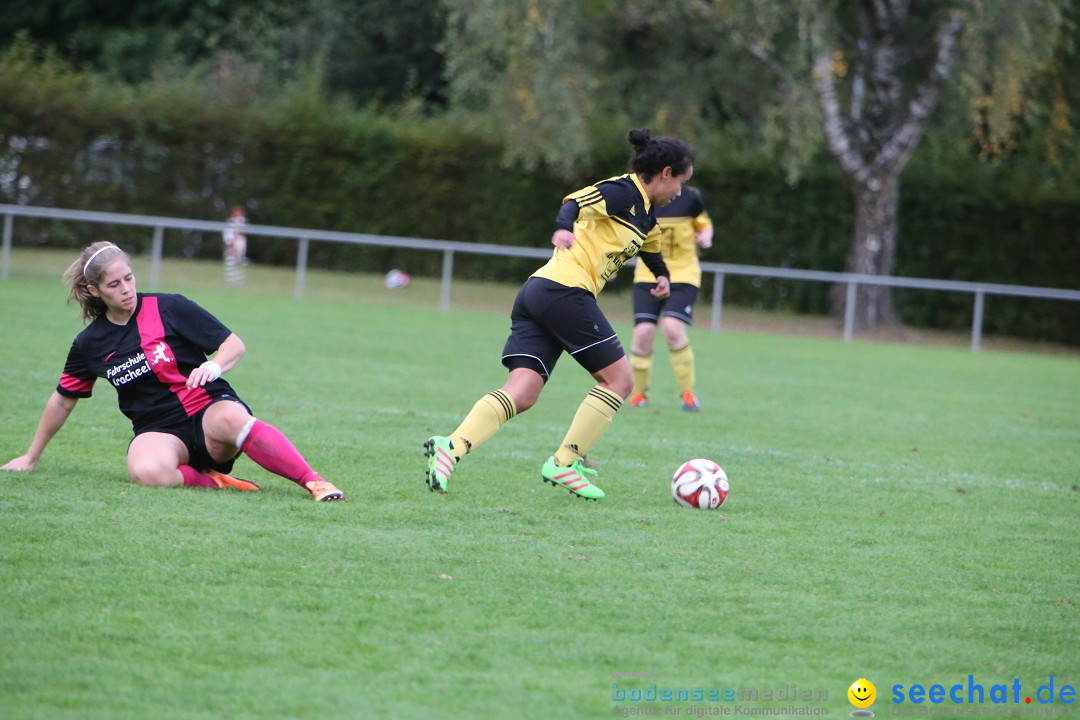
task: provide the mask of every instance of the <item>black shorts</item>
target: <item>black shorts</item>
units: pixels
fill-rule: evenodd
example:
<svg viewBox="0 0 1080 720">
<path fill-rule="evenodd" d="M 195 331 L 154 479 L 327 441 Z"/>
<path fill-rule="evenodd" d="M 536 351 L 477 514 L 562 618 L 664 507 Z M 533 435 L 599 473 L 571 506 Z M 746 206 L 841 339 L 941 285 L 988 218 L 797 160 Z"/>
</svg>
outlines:
<svg viewBox="0 0 1080 720">
<path fill-rule="evenodd" d="M 511 313 L 511 333 L 504 346 L 502 362 L 508 369 L 526 367 L 536 371 L 547 381 L 561 353 L 565 350 L 591 375 L 626 356 L 616 333 L 600 309 L 594 296 L 587 290 L 565 286 L 544 278 L 530 277 L 519 291 Z"/>
<path fill-rule="evenodd" d="M 252 415 L 251 409 L 239 398 L 229 393 L 212 399 L 211 403 L 201 410 L 188 418 L 169 424 L 146 427 L 140 430 L 139 434 L 150 432 L 156 432 L 174 435 L 184 443 L 189 453 L 188 465 L 200 471 L 211 469 L 224 473 L 230 473 L 239 452 L 228 460 L 223 462 L 215 461 L 209 454 L 206 444 L 202 420 L 207 409 L 217 402 L 224 401 L 231 401 L 239 403 Z"/>
<path fill-rule="evenodd" d="M 653 298 L 649 291 L 655 287 L 656 283 L 634 283 L 633 302 L 634 324 L 647 323 L 657 323 L 661 314 L 675 318 L 688 325 L 693 325 L 693 308 L 699 291 L 698 287 L 688 283 L 671 283 L 669 297 L 663 300 Z"/>
</svg>

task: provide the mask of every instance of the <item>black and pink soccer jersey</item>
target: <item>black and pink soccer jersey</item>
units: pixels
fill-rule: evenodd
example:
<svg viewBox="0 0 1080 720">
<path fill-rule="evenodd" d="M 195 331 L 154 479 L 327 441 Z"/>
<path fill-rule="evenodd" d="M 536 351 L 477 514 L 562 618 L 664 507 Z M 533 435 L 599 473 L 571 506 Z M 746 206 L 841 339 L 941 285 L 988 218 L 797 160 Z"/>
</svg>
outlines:
<svg viewBox="0 0 1080 720">
<path fill-rule="evenodd" d="M 90 398 L 96 378 L 104 378 L 116 388 L 120 411 L 130 419 L 135 434 L 181 421 L 207 407 L 213 399 L 235 393 L 226 380 L 219 379 L 196 389 L 187 389 L 186 381 L 191 372 L 205 361 L 207 355 L 217 350 L 232 332 L 210 313 L 182 295 L 138 293 L 138 302 L 134 315 L 125 326 L 116 325 L 103 316 L 96 318 L 73 341 L 57 390 L 60 394 L 74 398 Z"/>
</svg>

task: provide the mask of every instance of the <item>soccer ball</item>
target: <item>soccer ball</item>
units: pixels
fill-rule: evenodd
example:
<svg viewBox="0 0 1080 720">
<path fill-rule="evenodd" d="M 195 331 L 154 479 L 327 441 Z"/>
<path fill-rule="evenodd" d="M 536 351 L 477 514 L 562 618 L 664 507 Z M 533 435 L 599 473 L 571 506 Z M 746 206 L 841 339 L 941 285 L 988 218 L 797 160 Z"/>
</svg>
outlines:
<svg viewBox="0 0 1080 720">
<path fill-rule="evenodd" d="M 388 272 L 385 279 L 385 286 L 389 289 L 401 289 L 409 286 L 411 282 L 410 276 L 402 270 L 394 268 Z"/>
<path fill-rule="evenodd" d="M 682 507 L 702 509 L 717 509 L 724 503 L 729 493 L 729 483 L 725 471 L 716 463 L 710 460 L 700 458 L 687 461 L 678 468 L 672 479 L 671 492 L 676 503 Z"/>
</svg>

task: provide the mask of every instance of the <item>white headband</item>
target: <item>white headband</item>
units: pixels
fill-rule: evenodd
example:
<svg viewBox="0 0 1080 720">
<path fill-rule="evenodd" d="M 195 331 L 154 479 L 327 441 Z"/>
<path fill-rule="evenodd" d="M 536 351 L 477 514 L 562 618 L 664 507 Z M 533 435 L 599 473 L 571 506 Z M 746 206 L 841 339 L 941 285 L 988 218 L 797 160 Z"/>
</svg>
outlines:
<svg viewBox="0 0 1080 720">
<path fill-rule="evenodd" d="M 117 246 L 111 244 L 100 248 L 91 255 L 84 265 L 83 272 L 83 276 L 85 277 L 89 266 L 92 262 L 99 254 L 108 249 L 117 248 Z"/>
</svg>

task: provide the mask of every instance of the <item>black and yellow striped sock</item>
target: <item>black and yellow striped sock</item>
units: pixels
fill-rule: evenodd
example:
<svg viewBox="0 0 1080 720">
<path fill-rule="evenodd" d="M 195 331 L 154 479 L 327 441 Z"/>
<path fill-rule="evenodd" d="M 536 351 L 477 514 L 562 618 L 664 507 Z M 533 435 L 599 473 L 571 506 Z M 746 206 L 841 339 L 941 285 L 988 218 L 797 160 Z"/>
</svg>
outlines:
<svg viewBox="0 0 1080 720">
<path fill-rule="evenodd" d="M 695 383 L 695 364 L 693 351 L 689 343 L 679 348 L 669 350 L 669 354 L 676 381 L 680 394 L 693 392 Z"/>
<path fill-rule="evenodd" d="M 563 442 L 555 453 L 555 457 L 559 465 L 564 467 L 583 456 L 607 429 L 623 401 L 620 396 L 600 386 L 591 389 L 579 407 Z"/>
<path fill-rule="evenodd" d="M 512 398 L 501 390 L 493 390 L 477 401 L 470 412 L 455 431 L 449 436 L 458 457 L 462 457 L 494 436 L 500 426 L 516 415 L 516 407 Z"/>
</svg>

